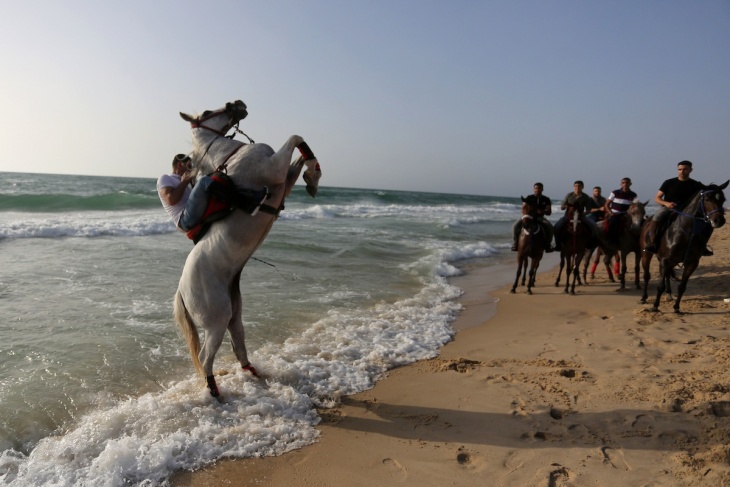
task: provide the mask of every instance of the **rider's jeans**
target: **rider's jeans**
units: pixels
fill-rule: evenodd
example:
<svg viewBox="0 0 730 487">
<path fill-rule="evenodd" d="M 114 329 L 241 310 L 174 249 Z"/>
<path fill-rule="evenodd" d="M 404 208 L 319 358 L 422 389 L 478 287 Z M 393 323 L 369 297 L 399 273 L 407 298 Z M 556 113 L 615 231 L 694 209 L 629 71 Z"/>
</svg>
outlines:
<svg viewBox="0 0 730 487">
<path fill-rule="evenodd" d="M 198 181 L 193 188 L 187 201 L 186 206 L 178 222 L 178 227 L 187 232 L 201 222 L 207 208 L 209 196 L 208 190 L 214 181 L 211 177 L 205 176 Z"/>
</svg>

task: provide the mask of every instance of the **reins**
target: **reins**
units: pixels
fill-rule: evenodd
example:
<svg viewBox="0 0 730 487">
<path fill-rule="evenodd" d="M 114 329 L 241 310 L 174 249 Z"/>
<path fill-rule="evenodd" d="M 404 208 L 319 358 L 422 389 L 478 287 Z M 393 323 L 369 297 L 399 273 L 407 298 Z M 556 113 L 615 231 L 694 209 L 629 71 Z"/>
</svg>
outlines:
<svg viewBox="0 0 730 487">
<path fill-rule="evenodd" d="M 671 211 L 679 216 L 690 218 L 707 222 L 710 220 L 710 216 L 719 211 L 724 211 L 721 207 L 717 208 L 709 213 L 707 213 L 704 205 L 705 195 L 715 193 L 718 191 L 713 189 L 709 191 L 700 191 L 700 200 L 698 204 L 698 209 L 692 214 L 685 213 L 681 211 L 672 209 L 669 211 Z M 701 211 L 702 215 L 700 218 L 696 215 L 698 211 Z"/>
</svg>

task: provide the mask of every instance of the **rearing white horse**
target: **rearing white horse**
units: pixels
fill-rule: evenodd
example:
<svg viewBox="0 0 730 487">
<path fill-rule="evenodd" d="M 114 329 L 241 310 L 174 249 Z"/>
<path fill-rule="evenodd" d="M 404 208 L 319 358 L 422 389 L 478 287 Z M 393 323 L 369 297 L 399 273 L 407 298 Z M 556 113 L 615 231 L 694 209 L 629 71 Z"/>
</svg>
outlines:
<svg viewBox="0 0 730 487">
<path fill-rule="evenodd" d="M 196 370 L 206 378 L 211 395 L 217 398 L 220 394 L 213 374 L 214 357 L 228 330 L 233 350 L 243 369 L 259 376 L 248 360 L 242 318 L 242 304 L 239 283 L 243 267 L 268 234 L 283 204 L 306 164 L 307 168 L 303 175 L 309 194 L 315 196 L 321 173 L 316 159 L 301 136 L 294 135 L 276 152 L 267 144 L 247 144 L 224 137 L 226 133 L 247 115 L 246 105 L 238 100 L 218 110 L 206 111 L 197 118 L 180 112 L 181 117 L 191 123 L 193 139 L 192 161 L 199 177 L 212 172 L 222 164 L 238 190 L 244 189 L 257 190 L 267 187 L 270 195 L 259 210 L 251 214 L 239 209 L 234 210 L 229 216 L 213 225 L 191 251 L 186 261 L 174 300 L 174 317 L 186 341 Z M 295 148 L 299 148 L 303 155 L 292 163 L 292 157 Z M 196 324 L 205 330 L 202 348 Z"/>
</svg>

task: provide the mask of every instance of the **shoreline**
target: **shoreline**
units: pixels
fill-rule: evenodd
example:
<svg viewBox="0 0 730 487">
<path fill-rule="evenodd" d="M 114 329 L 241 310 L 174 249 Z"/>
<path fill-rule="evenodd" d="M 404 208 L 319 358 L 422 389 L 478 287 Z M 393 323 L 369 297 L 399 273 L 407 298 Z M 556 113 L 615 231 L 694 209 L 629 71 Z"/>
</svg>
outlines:
<svg viewBox="0 0 730 487">
<path fill-rule="evenodd" d="M 730 296 L 730 232 L 727 225 L 712 235 L 715 256 L 703 259 L 688 284 L 681 308 L 688 314 L 676 315 L 664 300 L 658 314 L 645 311 L 651 306 L 638 304 L 641 291 L 632 288 L 619 294 L 600 269 L 590 285 L 578 287 L 573 297 L 552 285 L 558 271 L 544 260 L 532 297 L 519 286 L 517 294 L 509 294 L 514 270 L 507 284 L 488 292 L 490 267 L 466 266 L 465 274 L 449 280 L 465 291 L 460 300 L 465 307 L 452 325 L 457 333 L 436 358 L 393 369 L 371 389 L 345 398 L 338 407 L 321 411 L 319 442 L 277 457 L 222 461 L 195 472 L 180 472 L 171 478 L 172 486 L 255 485 L 380 485 L 398 483 L 405 485 L 628 485 L 721 485 L 730 481 L 730 385 L 730 304 L 723 301 Z M 650 281 L 650 303 L 657 285 Z"/>
</svg>

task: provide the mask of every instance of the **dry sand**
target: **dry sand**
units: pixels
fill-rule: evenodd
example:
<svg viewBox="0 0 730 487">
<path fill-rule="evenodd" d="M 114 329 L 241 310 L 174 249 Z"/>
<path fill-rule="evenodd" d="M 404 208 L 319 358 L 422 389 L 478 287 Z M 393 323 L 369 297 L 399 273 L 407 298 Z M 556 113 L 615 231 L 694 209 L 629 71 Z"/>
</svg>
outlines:
<svg viewBox="0 0 730 487">
<path fill-rule="evenodd" d="M 277 457 L 224 461 L 195 473 L 183 472 L 173 478 L 174 486 L 370 486 L 393 485 L 430 486 L 617 486 L 730 485 L 730 305 L 723 300 L 730 297 L 730 227 L 718 229 L 710 241 L 716 256 L 704 258 L 691 279 L 681 305 L 684 315 L 672 313 L 671 303 L 663 302 L 658 313 L 639 303 L 640 291 L 633 289 L 619 293 L 602 270 L 573 296 L 553 286 L 558 269 L 540 274 L 532 297 L 521 287 L 515 295 L 508 293 L 512 285 L 487 293 L 490 269 L 474 268 L 458 279 L 466 308 L 455 324 L 458 333 L 437 358 L 393 370 L 371 390 L 346 398 L 340 407 L 322 411 L 321 438 L 317 444 Z M 649 298 L 655 297 L 656 282 L 651 280 Z"/>
</svg>

